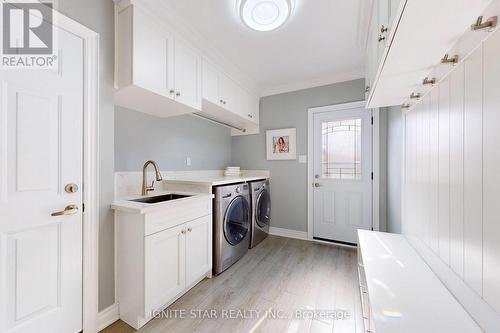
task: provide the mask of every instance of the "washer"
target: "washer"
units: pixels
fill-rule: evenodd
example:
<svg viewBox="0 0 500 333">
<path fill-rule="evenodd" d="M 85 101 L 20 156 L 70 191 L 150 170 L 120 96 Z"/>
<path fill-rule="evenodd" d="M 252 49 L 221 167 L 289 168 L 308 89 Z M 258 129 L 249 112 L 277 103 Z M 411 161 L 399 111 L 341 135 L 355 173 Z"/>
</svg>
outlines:
<svg viewBox="0 0 500 333">
<path fill-rule="evenodd" d="M 270 186 L 269 179 L 264 180 L 249 182 L 250 190 L 252 213 L 251 236 L 249 248 L 253 248 L 267 237 L 269 233 L 269 228 L 271 220 L 271 207 Z"/>
<path fill-rule="evenodd" d="M 214 229 L 213 274 L 218 275 L 228 268 L 247 253 L 249 245 L 251 222 L 249 187 L 248 184 L 243 183 L 220 186 L 214 188 Z"/>
</svg>

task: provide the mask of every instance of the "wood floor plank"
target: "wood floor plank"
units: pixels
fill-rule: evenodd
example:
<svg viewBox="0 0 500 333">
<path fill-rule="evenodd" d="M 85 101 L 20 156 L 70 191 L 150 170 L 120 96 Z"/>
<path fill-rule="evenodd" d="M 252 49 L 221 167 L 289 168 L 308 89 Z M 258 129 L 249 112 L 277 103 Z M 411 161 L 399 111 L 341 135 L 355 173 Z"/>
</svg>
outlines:
<svg viewBox="0 0 500 333">
<path fill-rule="evenodd" d="M 275 236 L 270 236 L 229 269 L 218 276 L 204 280 L 167 308 L 166 315 L 172 310 L 185 310 L 189 318 L 175 318 L 165 316 L 153 319 L 137 332 L 144 333 L 192 333 L 240 333 L 274 333 L 278 332 L 297 333 L 341 333 L 345 332 L 354 333 L 363 332 L 363 326 L 357 278 L 356 250 Z M 100 333 L 126 333 L 135 332 L 132 328 L 120 320 L 105 329 Z M 349 313 L 350 317 L 346 320 L 335 320 L 330 316 L 340 310 Z M 215 316 L 190 318 L 190 314 L 209 313 L 214 310 Z M 232 320 L 227 318 L 230 311 L 246 314 L 245 318 L 236 315 Z M 318 318 L 318 314 L 327 315 L 327 318 Z M 226 317 L 221 317 L 224 312 Z"/>
</svg>

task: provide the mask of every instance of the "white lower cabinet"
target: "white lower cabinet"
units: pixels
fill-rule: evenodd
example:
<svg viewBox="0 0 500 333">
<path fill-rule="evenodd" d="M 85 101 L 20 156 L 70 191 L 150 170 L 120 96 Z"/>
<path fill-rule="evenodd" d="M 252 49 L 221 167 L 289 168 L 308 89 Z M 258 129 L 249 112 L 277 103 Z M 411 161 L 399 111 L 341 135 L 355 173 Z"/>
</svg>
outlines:
<svg viewBox="0 0 500 333">
<path fill-rule="evenodd" d="M 145 238 L 145 304 L 146 311 L 154 311 L 160 308 L 179 293 L 182 292 L 186 285 L 186 268 L 187 264 L 186 251 L 186 225 L 183 224 L 152 235 Z"/>
<path fill-rule="evenodd" d="M 172 303 L 205 277 L 211 277 L 212 265 L 212 225 L 211 202 L 200 202 L 200 209 L 191 211 L 190 214 L 179 212 L 177 216 L 160 212 L 154 212 L 143 214 L 124 211 L 117 211 L 115 216 L 117 241 L 118 300 L 121 320 L 138 330 L 158 313 Z M 158 226 L 163 225 L 164 229 L 150 234 L 151 229 L 148 225 Z M 199 211 L 200 216 L 193 219 L 193 211 Z"/>
<path fill-rule="evenodd" d="M 200 276 L 204 276 L 212 267 L 212 221 L 211 216 L 192 221 L 187 223 L 186 228 L 187 228 L 186 239 L 186 251 L 185 255 L 186 259 L 185 280 L 188 287 L 197 282 Z"/>
</svg>

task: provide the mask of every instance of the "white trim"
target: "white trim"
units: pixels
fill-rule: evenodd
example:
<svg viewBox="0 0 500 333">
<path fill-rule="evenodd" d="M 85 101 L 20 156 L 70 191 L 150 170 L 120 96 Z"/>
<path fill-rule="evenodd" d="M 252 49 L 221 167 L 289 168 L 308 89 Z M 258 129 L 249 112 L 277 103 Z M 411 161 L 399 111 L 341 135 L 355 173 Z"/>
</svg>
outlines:
<svg viewBox="0 0 500 333">
<path fill-rule="evenodd" d="M 119 320 L 119 308 L 118 303 L 115 303 L 98 313 L 98 330 L 100 331 L 104 329 L 112 324 L 118 320 Z"/>
<path fill-rule="evenodd" d="M 366 107 L 366 101 L 359 101 L 357 102 L 346 103 L 312 108 L 308 109 L 307 158 L 307 189 L 307 236 L 309 240 L 314 240 L 313 231 L 313 222 L 314 218 L 313 205 L 313 189 L 312 185 L 314 181 L 313 176 L 313 164 L 314 160 L 313 156 L 314 148 L 313 144 L 314 142 L 313 132 L 314 124 L 314 114 L 325 112 L 336 111 L 362 107 Z M 374 168 L 374 161 L 379 161 L 379 149 L 373 149 L 372 154 L 372 169 L 374 173 L 373 187 L 379 178 L 378 174 L 379 170 Z M 371 133 L 379 132 L 379 122 L 378 124 L 379 109 L 373 109 L 374 121 L 374 125 Z M 379 219 L 378 214 L 375 220 L 375 210 L 372 208 L 372 225 L 374 230 L 378 230 Z M 372 205 L 379 202 L 379 193 L 374 191 L 372 187 Z M 372 141 L 372 145 L 379 144 L 379 138 L 374 137 Z"/>
<path fill-rule="evenodd" d="M 269 234 L 272 235 L 290 238 L 304 240 L 308 240 L 308 237 L 307 232 L 281 228 L 275 227 L 270 227 L 269 230 Z"/>
<path fill-rule="evenodd" d="M 83 275 L 82 324 L 84 333 L 94 333 L 98 332 L 97 318 L 98 314 L 98 244 L 99 210 L 99 137 L 98 133 L 99 115 L 99 34 L 54 10 L 54 25 L 70 32 L 81 38 L 84 44 L 84 68 L 83 77 L 84 81 L 83 112 L 83 137 L 84 141 L 83 158 L 83 181 L 84 185 L 83 198 L 85 209 L 83 216 Z"/>
<path fill-rule="evenodd" d="M 380 108 L 376 108 L 372 110 L 373 123 L 372 130 L 372 170 L 373 174 L 372 189 L 372 227 L 374 231 L 380 231 L 380 163 Z"/>
<path fill-rule="evenodd" d="M 294 83 L 277 86 L 274 87 L 264 88 L 261 93 L 261 97 L 264 97 L 283 93 L 318 87 L 336 83 L 344 82 L 363 78 L 365 77 L 364 68 L 359 68 L 352 71 L 329 76 L 316 78 Z"/>
</svg>

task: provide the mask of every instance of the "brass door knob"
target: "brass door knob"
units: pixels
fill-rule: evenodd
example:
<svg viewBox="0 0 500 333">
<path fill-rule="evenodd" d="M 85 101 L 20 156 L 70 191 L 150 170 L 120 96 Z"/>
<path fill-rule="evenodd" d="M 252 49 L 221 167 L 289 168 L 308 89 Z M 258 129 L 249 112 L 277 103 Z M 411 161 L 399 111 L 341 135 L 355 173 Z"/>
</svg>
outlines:
<svg viewBox="0 0 500 333">
<path fill-rule="evenodd" d="M 78 211 L 78 206 L 76 205 L 69 205 L 65 207 L 64 210 L 51 213 L 51 216 L 57 216 L 72 215 L 76 214 Z"/>
</svg>

